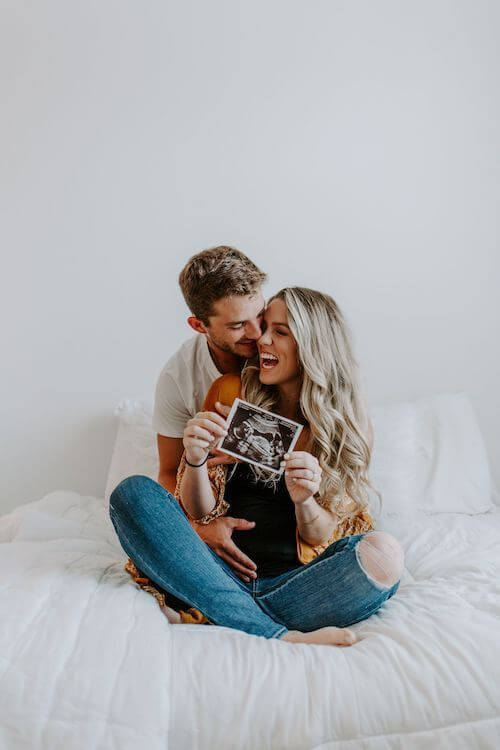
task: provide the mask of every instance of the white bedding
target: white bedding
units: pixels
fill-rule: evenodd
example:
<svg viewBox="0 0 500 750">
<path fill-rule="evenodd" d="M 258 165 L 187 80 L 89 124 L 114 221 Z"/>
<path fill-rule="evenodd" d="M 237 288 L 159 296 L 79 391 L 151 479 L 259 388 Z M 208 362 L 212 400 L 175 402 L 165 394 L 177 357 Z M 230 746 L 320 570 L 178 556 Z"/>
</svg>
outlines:
<svg viewBox="0 0 500 750">
<path fill-rule="evenodd" d="M 233 750 L 300 749 L 371 750 L 456 748 L 497 750 L 500 746 L 500 510 L 472 516 L 457 513 L 385 519 L 379 526 L 395 534 L 405 547 L 407 569 L 398 593 L 372 618 L 353 627 L 363 639 L 350 649 L 282 643 L 214 626 L 169 625 L 152 597 L 135 586 L 122 568 L 125 560 L 102 500 L 59 490 L 0 519 L 0 557 L 2 576 L 0 651 L 0 746 L 1 750 L 114 749 Z"/>
</svg>

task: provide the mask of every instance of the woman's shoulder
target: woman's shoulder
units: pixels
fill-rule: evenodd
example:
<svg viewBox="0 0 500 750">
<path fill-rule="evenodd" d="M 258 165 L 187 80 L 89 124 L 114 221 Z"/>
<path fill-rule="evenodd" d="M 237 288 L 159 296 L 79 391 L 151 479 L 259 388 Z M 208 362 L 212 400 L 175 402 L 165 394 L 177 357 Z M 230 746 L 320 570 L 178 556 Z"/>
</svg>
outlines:
<svg viewBox="0 0 500 750">
<path fill-rule="evenodd" d="M 241 395 L 241 378 L 239 374 L 233 373 L 229 373 L 221 376 L 212 383 L 204 401 L 204 410 L 214 411 L 216 400 L 226 405 L 231 406 L 235 398 Z"/>
</svg>

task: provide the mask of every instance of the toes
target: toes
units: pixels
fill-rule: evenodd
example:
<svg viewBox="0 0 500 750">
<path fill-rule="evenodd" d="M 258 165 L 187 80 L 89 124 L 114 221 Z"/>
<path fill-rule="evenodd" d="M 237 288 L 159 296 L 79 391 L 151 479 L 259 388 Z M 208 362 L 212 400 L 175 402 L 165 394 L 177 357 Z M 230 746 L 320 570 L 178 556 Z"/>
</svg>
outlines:
<svg viewBox="0 0 500 750">
<path fill-rule="evenodd" d="M 351 645 L 357 641 L 357 637 L 353 630 L 348 629 L 344 629 L 345 637 L 345 642 Z"/>
<path fill-rule="evenodd" d="M 357 641 L 357 637 L 355 633 L 351 630 L 347 628 L 339 628 L 332 626 L 328 629 L 333 643 L 340 646 L 349 646 Z"/>
</svg>

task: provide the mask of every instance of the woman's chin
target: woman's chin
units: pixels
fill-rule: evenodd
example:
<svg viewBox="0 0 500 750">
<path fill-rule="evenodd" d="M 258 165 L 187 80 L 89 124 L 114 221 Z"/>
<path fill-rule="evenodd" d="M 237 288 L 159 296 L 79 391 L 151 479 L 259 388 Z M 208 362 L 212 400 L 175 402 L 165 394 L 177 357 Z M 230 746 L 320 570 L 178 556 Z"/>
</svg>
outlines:
<svg viewBox="0 0 500 750">
<path fill-rule="evenodd" d="M 280 381 L 279 376 L 277 378 L 276 374 L 269 370 L 265 370 L 262 368 L 260 368 L 259 375 L 260 382 L 267 385 L 275 384 L 279 384 Z"/>
<path fill-rule="evenodd" d="M 283 371 L 283 368 L 277 366 L 276 368 L 268 369 L 264 369 L 261 367 L 259 371 L 259 379 L 262 384 L 267 385 L 279 385 L 291 382 L 295 382 L 300 385 L 301 381 L 301 376 L 299 370 L 291 372 Z"/>
</svg>

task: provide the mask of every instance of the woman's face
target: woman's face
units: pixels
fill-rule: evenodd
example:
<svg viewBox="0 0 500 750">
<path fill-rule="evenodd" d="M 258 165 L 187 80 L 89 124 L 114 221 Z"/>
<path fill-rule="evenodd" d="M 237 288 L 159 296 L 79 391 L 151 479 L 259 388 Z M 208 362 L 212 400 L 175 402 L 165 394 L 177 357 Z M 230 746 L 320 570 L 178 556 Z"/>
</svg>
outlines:
<svg viewBox="0 0 500 750">
<path fill-rule="evenodd" d="M 285 303 L 280 299 L 273 299 L 267 307 L 262 324 L 263 335 L 257 341 L 260 364 L 260 382 L 269 385 L 276 385 L 298 379 L 299 375 L 299 367 L 296 342 L 287 323 L 287 312 Z"/>
</svg>

